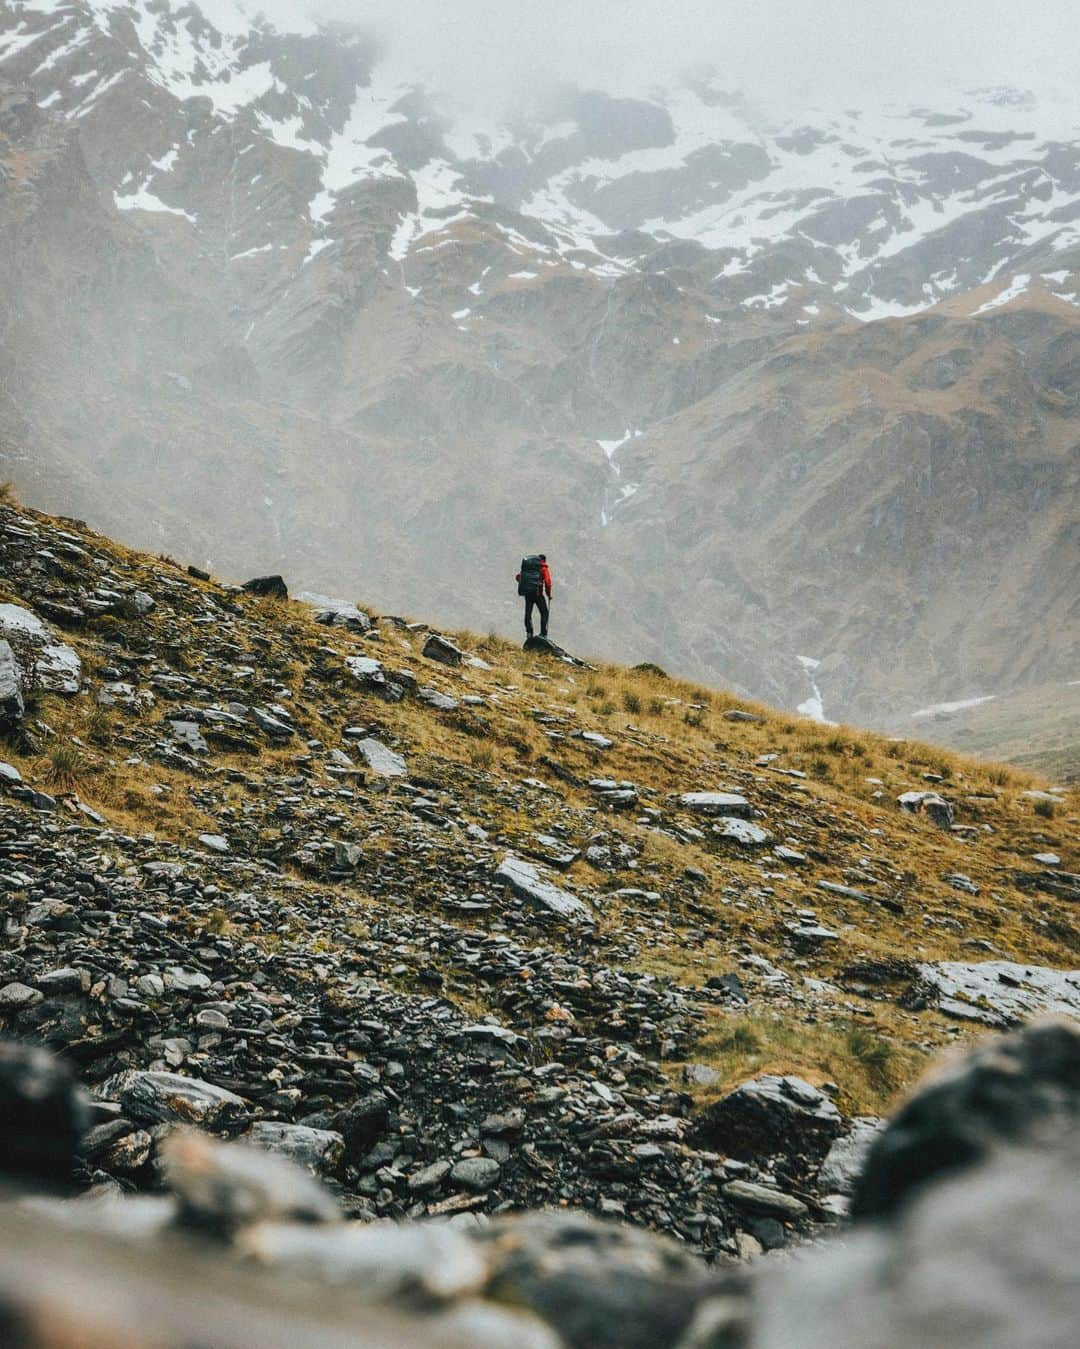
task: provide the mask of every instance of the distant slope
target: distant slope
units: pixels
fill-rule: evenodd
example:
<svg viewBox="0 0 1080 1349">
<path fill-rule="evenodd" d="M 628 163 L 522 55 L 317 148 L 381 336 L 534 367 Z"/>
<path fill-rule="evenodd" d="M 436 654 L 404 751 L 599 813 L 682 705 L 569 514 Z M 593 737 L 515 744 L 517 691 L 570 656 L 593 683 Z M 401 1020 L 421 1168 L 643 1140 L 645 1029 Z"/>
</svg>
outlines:
<svg viewBox="0 0 1080 1349">
<path fill-rule="evenodd" d="M 409 80 L 409 53 L 380 54 L 364 34 L 340 29 L 276 33 L 227 0 L 194 6 L 19 0 L 0 14 L 0 273 L 7 307 L 0 331 L 0 471 L 37 504 L 88 519 L 131 542 L 233 571 L 289 566 L 305 588 L 365 593 L 384 606 L 438 611 L 456 624 L 513 634 L 521 624 L 511 578 L 522 552 L 544 548 L 555 563 L 557 629 L 578 648 L 629 661 L 646 657 L 694 678 L 729 684 L 793 709 L 819 696 L 826 716 L 876 724 L 984 686 L 1003 694 L 1075 674 L 1080 560 L 1076 526 L 1080 261 L 1080 146 L 1049 101 L 1002 91 L 959 95 L 949 107 L 855 114 L 808 110 L 805 126 L 777 125 L 711 75 L 645 99 L 616 90 L 570 90 L 509 126 L 482 126 Z"/>
<path fill-rule="evenodd" d="M 1080 782 L 1080 679 L 1071 682 L 1042 685 L 1000 697 L 989 698 L 977 705 L 944 710 L 897 723 L 897 729 L 922 736 L 964 752 L 991 759 L 999 759 L 1030 768 L 1060 782 Z"/>
</svg>

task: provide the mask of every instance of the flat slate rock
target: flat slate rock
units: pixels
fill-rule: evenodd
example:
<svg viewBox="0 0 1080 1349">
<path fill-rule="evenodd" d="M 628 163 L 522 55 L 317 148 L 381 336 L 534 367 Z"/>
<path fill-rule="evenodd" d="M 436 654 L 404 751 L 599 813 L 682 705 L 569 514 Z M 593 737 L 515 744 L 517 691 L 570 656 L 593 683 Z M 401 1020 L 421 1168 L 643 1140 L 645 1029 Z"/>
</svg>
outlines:
<svg viewBox="0 0 1080 1349">
<path fill-rule="evenodd" d="M 516 894 L 561 917 L 573 921 L 594 922 L 593 913 L 589 905 L 577 896 L 542 878 L 538 868 L 512 854 L 507 856 L 495 871 L 495 879 L 506 883 Z"/>
<path fill-rule="evenodd" d="M 377 776 L 387 779 L 402 778 L 407 776 L 407 762 L 402 756 L 375 739 L 368 737 L 357 742 L 356 748 L 363 757 L 368 768 Z"/>
<path fill-rule="evenodd" d="M 128 1070 L 109 1078 L 100 1089 L 98 1094 L 104 1099 L 118 1101 L 126 1115 L 140 1123 L 189 1123 L 211 1128 L 246 1115 L 248 1106 L 244 1100 L 230 1091 L 201 1080 L 167 1072 Z"/>
<path fill-rule="evenodd" d="M 918 965 L 918 972 L 934 992 L 940 1010 L 956 1018 L 1001 1028 L 1011 1026 L 1040 1014 L 1053 1013 L 1080 1016 L 1080 970 L 1066 971 L 1005 961 L 945 962 Z"/>
<path fill-rule="evenodd" d="M 681 806 L 695 813 L 709 815 L 746 816 L 750 811 L 750 805 L 746 798 L 736 793 L 724 792 L 689 792 L 681 795 L 679 799 Z"/>
<path fill-rule="evenodd" d="M 756 847 L 763 846 L 771 841 L 772 835 L 760 826 L 750 821 L 731 816 L 732 817 L 721 817 L 711 829 L 715 836 L 730 840 L 744 847 Z"/>
</svg>

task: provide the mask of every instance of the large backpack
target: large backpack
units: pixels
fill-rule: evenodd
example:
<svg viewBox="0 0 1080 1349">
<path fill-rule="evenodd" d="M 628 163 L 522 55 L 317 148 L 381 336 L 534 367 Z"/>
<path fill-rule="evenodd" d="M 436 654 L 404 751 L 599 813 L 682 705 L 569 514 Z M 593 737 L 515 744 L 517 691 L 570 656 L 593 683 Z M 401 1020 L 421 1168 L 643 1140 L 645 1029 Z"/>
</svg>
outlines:
<svg viewBox="0 0 1080 1349">
<path fill-rule="evenodd" d="M 531 555 L 522 559 L 519 576 L 518 592 L 520 596 L 534 596 L 538 594 L 541 588 L 542 580 L 542 563 L 539 555 Z"/>
</svg>

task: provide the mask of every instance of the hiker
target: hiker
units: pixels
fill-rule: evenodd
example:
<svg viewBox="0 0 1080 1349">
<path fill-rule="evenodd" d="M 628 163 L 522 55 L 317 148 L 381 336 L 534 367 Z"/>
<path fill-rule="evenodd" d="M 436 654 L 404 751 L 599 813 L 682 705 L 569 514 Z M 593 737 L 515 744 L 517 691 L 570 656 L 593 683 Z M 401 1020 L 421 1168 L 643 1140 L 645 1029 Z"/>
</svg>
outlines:
<svg viewBox="0 0 1080 1349">
<path fill-rule="evenodd" d="M 545 554 L 523 557 L 520 570 L 516 577 L 519 595 L 525 598 L 525 627 L 527 638 L 533 638 L 533 605 L 539 609 L 541 624 L 540 638 L 548 638 L 549 604 L 552 594 L 552 579 Z"/>
</svg>

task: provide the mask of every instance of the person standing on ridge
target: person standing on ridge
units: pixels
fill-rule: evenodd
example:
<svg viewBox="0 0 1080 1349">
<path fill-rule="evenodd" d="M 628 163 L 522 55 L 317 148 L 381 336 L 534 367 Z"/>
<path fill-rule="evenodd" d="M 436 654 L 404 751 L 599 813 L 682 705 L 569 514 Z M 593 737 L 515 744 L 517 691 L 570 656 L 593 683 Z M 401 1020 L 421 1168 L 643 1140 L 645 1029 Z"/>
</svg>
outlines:
<svg viewBox="0 0 1080 1349">
<path fill-rule="evenodd" d="M 529 555 L 521 560 L 521 568 L 516 577 L 519 595 L 525 598 L 525 614 L 524 621 L 527 638 L 533 638 L 533 609 L 535 604 L 540 613 L 541 627 L 540 638 L 548 638 L 549 602 L 552 596 L 552 579 L 545 554 Z"/>
</svg>

